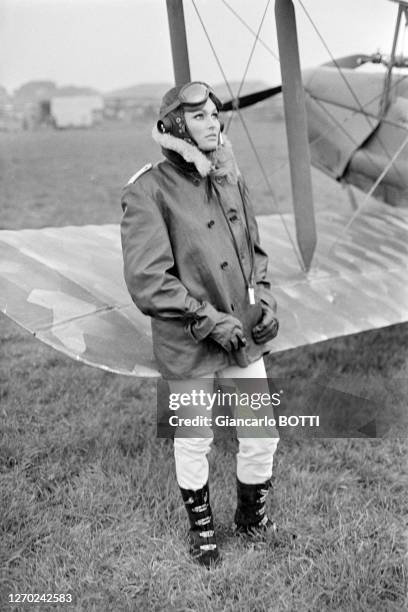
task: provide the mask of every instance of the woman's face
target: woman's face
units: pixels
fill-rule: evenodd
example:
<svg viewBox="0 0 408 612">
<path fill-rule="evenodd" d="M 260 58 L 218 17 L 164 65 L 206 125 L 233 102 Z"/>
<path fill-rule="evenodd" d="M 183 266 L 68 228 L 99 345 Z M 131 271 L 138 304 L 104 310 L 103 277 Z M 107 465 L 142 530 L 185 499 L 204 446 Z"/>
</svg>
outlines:
<svg viewBox="0 0 408 612">
<path fill-rule="evenodd" d="M 220 123 L 218 117 L 218 112 L 216 107 L 212 100 L 208 98 L 205 105 L 194 111 L 188 110 L 184 110 L 185 122 L 191 136 L 197 144 L 198 148 L 205 152 L 209 152 L 216 149 L 219 141 Z"/>
</svg>

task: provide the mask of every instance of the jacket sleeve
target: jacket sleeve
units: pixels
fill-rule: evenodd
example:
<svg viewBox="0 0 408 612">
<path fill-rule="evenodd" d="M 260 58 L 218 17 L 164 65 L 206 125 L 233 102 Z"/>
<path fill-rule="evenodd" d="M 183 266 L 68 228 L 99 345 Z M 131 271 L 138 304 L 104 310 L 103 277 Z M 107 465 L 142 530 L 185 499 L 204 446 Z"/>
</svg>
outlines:
<svg viewBox="0 0 408 612">
<path fill-rule="evenodd" d="M 270 306 L 276 314 L 277 308 L 277 303 L 271 292 L 271 284 L 267 277 L 268 256 L 261 246 L 260 243 L 259 231 L 255 216 L 254 210 L 250 199 L 248 189 L 243 179 L 241 177 L 239 186 L 241 191 L 244 206 L 245 206 L 251 240 L 254 248 L 254 273 L 255 281 L 261 301 Z"/>
<path fill-rule="evenodd" d="M 126 188 L 122 197 L 122 207 L 124 212 L 121 223 L 121 237 L 124 262 L 124 276 L 127 287 L 133 301 L 144 314 L 161 319 L 175 319 L 184 321 L 186 325 L 186 332 L 191 334 L 191 326 L 194 322 L 194 340 L 200 341 L 210 334 L 222 316 L 212 305 L 207 302 L 198 300 L 192 296 L 174 273 L 175 267 L 171 245 L 166 225 L 161 212 L 153 196 L 144 191 L 140 184 L 136 183 Z"/>
</svg>

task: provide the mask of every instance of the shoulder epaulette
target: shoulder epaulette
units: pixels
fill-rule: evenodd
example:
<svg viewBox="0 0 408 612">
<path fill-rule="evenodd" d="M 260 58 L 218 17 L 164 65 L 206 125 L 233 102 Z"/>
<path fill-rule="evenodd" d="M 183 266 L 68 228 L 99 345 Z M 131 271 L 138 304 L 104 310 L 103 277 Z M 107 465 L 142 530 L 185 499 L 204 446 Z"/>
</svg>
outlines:
<svg viewBox="0 0 408 612">
<path fill-rule="evenodd" d="M 135 183 L 138 179 L 141 176 L 145 173 L 152 169 L 153 165 L 150 163 L 148 163 L 132 176 L 127 183 L 127 185 L 129 185 Z"/>
</svg>

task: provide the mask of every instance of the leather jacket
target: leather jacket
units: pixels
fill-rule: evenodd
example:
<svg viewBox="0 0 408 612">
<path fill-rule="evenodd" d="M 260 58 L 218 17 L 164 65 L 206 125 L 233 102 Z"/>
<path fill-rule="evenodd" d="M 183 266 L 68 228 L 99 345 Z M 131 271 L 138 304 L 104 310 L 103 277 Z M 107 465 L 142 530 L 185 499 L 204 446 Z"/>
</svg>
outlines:
<svg viewBox="0 0 408 612">
<path fill-rule="evenodd" d="M 237 362 L 237 355 L 226 351 L 208 336 L 222 314 L 227 312 L 242 321 L 247 341 L 245 352 L 249 363 L 255 361 L 268 351 L 267 345 L 256 345 L 252 339 L 251 330 L 261 318 L 261 299 L 276 309 L 276 303 L 270 292 L 270 284 L 267 278 L 267 256 L 260 246 L 258 230 L 254 214 L 243 179 L 239 174 L 216 172 L 191 159 L 191 155 L 183 154 L 177 141 L 177 152 L 167 140 L 164 152 L 166 159 L 151 167 L 125 187 L 122 198 L 123 215 L 121 229 L 125 280 L 132 299 L 140 310 L 151 317 L 153 348 L 159 371 L 167 379 L 193 378 L 213 373 Z M 251 283 L 254 288 L 255 304 L 250 303 L 248 287 Z"/>
</svg>

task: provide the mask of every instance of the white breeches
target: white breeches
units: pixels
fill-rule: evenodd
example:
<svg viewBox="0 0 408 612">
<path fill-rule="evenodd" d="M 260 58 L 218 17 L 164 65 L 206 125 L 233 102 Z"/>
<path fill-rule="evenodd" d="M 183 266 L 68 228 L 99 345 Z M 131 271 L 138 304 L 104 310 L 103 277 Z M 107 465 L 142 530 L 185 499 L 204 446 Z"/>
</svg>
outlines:
<svg viewBox="0 0 408 612">
<path fill-rule="evenodd" d="M 177 429 L 174 440 L 174 448 L 177 482 L 184 489 L 196 490 L 201 489 L 208 480 L 209 470 L 207 455 L 210 450 L 213 437 L 212 427 L 201 427 L 199 431 L 202 437 L 180 437 L 181 432 Z M 246 484 L 256 484 L 267 481 L 272 475 L 273 458 L 279 439 L 276 431 L 276 437 L 259 437 L 253 438 L 241 437 L 237 428 L 239 447 L 237 454 L 237 476 L 240 481 Z M 258 393 L 269 393 L 266 373 L 263 358 L 262 358 L 246 367 L 230 366 L 216 373 L 218 378 L 227 379 L 243 378 L 250 379 L 256 378 L 261 380 L 255 385 Z M 191 379 L 169 381 L 170 393 L 183 393 L 191 389 Z M 200 379 L 201 388 L 210 393 L 212 393 L 215 374 Z"/>
</svg>

